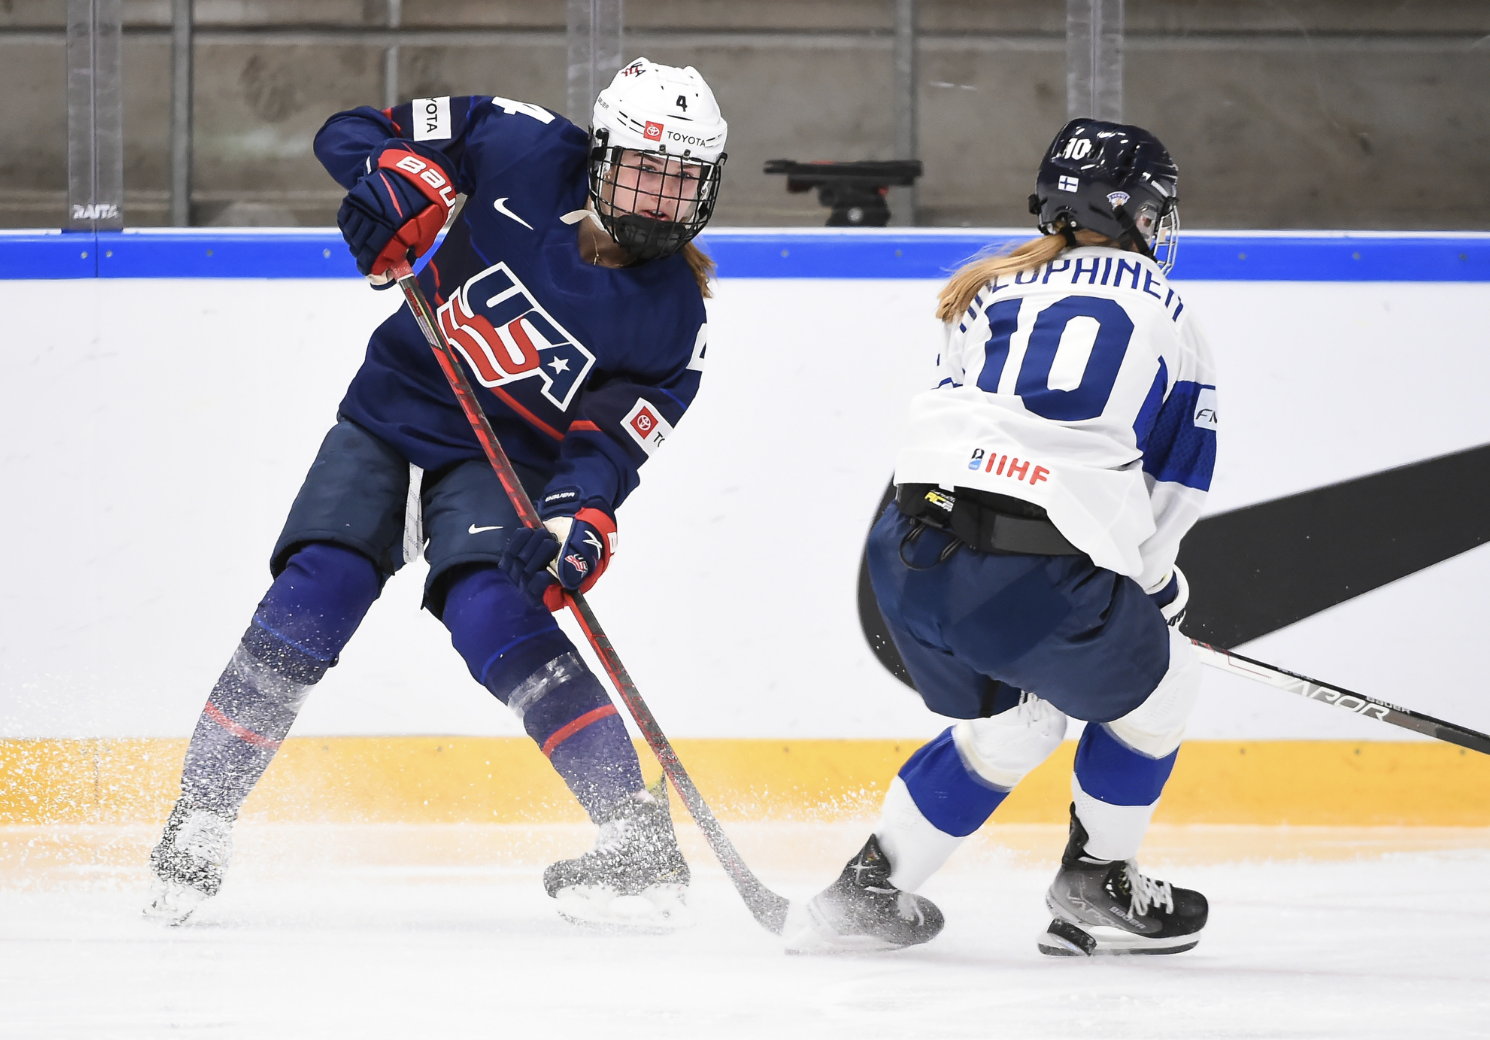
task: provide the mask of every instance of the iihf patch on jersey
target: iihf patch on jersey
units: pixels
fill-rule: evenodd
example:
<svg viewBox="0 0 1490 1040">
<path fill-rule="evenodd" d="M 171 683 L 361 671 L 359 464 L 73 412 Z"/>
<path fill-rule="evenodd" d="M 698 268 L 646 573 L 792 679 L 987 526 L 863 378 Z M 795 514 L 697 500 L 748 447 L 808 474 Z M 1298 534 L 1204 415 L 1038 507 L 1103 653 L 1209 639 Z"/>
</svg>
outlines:
<svg viewBox="0 0 1490 1040">
<path fill-rule="evenodd" d="M 673 428 L 654 406 L 643 398 L 638 398 L 637 402 L 622 420 L 622 426 L 631 437 L 649 456 L 673 433 Z"/>
<path fill-rule="evenodd" d="M 433 98 L 420 98 L 413 101 L 411 106 L 414 123 L 413 130 L 413 141 L 433 140 L 446 140 L 451 137 L 452 129 L 449 107 L 449 96 Z"/>
<path fill-rule="evenodd" d="M 491 388 L 535 376 L 543 381 L 542 395 L 560 409 L 565 411 L 595 361 L 595 355 L 566 331 L 538 302 L 504 262 L 475 274 L 438 311 L 441 328 L 448 340 L 465 357 L 480 384 Z"/>
</svg>

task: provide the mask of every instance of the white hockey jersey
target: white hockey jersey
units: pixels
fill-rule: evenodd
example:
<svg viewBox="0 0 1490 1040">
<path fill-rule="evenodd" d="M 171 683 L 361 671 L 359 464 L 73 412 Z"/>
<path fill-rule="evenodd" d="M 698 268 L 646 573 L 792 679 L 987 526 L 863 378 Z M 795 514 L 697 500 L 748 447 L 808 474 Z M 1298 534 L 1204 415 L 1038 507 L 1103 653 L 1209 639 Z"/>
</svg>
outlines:
<svg viewBox="0 0 1490 1040">
<path fill-rule="evenodd" d="M 980 292 L 957 324 L 948 324 L 935 388 L 914 397 L 896 467 L 895 482 L 979 488 L 1041 505 L 1064 536 L 1100 566 L 1133 577 L 1150 593 L 1166 581 L 1182 538 L 1199 515 L 1214 467 L 1218 419 L 1213 363 L 1202 335 L 1156 264 L 1139 254 L 1106 247 L 1077 247 L 1039 268 L 995 279 Z"/>
</svg>

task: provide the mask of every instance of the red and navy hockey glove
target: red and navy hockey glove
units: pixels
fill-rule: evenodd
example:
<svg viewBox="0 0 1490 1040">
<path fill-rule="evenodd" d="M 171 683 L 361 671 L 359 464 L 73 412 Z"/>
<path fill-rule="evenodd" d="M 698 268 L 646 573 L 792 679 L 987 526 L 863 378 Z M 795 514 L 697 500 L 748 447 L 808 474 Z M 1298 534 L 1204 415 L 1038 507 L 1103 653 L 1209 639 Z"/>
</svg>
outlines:
<svg viewBox="0 0 1490 1040">
<path fill-rule="evenodd" d="M 556 611 L 564 606 L 563 590 L 587 592 L 604 572 L 616 547 L 616 528 L 613 518 L 599 509 L 583 508 L 573 516 L 559 516 L 545 520 L 542 528 L 522 528 L 512 534 L 502 554 L 499 566 L 532 603 Z"/>
<path fill-rule="evenodd" d="M 396 262 L 415 259 L 430 249 L 456 202 L 456 191 L 446 171 L 434 161 L 409 149 L 404 142 L 394 141 L 369 158 L 370 172 L 349 191 L 338 212 L 337 222 L 355 258 L 359 271 L 380 287 L 392 282 L 387 270 Z"/>
</svg>

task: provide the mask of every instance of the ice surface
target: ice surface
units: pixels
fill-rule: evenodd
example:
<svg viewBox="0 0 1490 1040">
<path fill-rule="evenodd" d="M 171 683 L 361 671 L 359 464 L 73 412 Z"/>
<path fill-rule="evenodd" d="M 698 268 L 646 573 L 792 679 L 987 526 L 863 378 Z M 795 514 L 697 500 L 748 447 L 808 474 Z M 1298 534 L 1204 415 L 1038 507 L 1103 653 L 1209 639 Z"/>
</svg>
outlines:
<svg viewBox="0 0 1490 1040">
<path fill-rule="evenodd" d="M 1490 926 L 1490 833 L 1464 830 L 1156 828 L 1144 862 L 1160 876 L 1207 892 L 1214 916 L 1198 950 L 1174 957 L 1084 962 L 1043 958 L 1034 947 L 1046 920 L 1041 899 L 1062 840 L 1055 827 L 992 827 L 967 847 L 924 890 L 948 912 L 947 931 L 929 946 L 877 956 L 787 957 L 777 939 L 754 925 L 690 829 L 683 837 L 695 870 L 696 927 L 670 936 L 621 936 L 583 931 L 558 920 L 538 881 L 542 863 L 588 842 L 585 827 L 331 827 L 244 825 L 229 882 L 192 925 L 172 930 L 143 920 L 143 855 L 153 835 L 140 828 L 0 829 L 0 1037 L 449 1037 L 460 1036 L 792 1038 L 939 1037 L 1315 1037 L 1490 1036 L 1490 963 L 1482 939 Z M 866 824 L 732 826 L 731 831 L 768 883 L 797 898 L 822 886 L 863 839 Z"/>
</svg>

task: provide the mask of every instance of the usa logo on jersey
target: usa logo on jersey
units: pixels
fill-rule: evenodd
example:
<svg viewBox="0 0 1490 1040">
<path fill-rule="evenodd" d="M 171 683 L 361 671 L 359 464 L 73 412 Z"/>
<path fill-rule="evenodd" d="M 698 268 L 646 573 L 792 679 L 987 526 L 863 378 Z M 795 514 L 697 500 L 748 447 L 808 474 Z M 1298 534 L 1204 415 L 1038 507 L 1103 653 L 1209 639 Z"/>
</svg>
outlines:
<svg viewBox="0 0 1490 1040">
<path fill-rule="evenodd" d="M 446 337 L 465 358 L 482 386 L 492 388 L 535 376 L 543 381 L 542 395 L 562 411 L 566 410 L 596 358 L 548 314 L 505 263 L 499 263 L 474 275 L 438 310 L 439 322 Z"/>
</svg>

